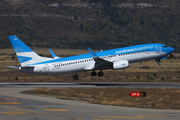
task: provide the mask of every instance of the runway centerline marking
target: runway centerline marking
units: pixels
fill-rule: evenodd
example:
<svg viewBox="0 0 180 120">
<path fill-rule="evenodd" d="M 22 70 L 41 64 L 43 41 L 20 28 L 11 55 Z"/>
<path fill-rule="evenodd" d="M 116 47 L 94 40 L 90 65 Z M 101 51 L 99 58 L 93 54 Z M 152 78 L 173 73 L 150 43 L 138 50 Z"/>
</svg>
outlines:
<svg viewBox="0 0 180 120">
<path fill-rule="evenodd" d="M 64 109 L 45 109 L 43 110 L 54 111 L 68 111 L 70 110 Z"/>
<path fill-rule="evenodd" d="M 139 115 L 139 116 L 144 118 L 145 117 L 170 117 L 168 116 L 155 116 L 151 115 L 153 116 L 149 115 Z"/>
<path fill-rule="evenodd" d="M 12 102 L 0 102 L 0 104 L 20 104 L 22 103 Z"/>
<path fill-rule="evenodd" d="M 96 120 L 112 120 L 110 119 L 93 119 Z"/>
<path fill-rule="evenodd" d="M 7 114 L 27 114 L 29 113 L 21 112 L 2 112 L 0 113 Z"/>
<path fill-rule="evenodd" d="M 12 107 L 8 106 L 0 105 L 0 107 L 2 107 L 10 109 L 14 109 L 16 111 L 23 111 L 31 113 L 42 114 L 48 115 L 52 115 L 59 116 L 72 118 L 76 119 L 81 120 L 81 118 L 71 116 L 61 115 L 59 113 L 57 114 L 48 113 L 40 112 L 32 111 L 24 109 Z M 22 112 L 17 112 L 12 111 L 8 112 L 0 112 L 6 114 L 10 113 L 8 114 L 13 113 L 11 114 L 15 113 L 17 114 L 18 113 L 24 113 Z M 29 113 L 27 113 L 27 114 L 28 114 Z"/>
<path fill-rule="evenodd" d="M 168 116 L 158 116 L 144 115 L 140 115 L 136 117 L 126 116 L 98 116 L 100 117 L 113 118 L 141 118 L 154 117 L 170 117 Z"/>
</svg>

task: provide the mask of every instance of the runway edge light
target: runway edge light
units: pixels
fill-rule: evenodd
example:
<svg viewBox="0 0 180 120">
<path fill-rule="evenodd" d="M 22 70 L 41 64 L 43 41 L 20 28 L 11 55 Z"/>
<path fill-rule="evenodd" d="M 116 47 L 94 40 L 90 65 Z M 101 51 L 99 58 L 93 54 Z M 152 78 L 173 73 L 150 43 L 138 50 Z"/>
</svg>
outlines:
<svg viewBox="0 0 180 120">
<path fill-rule="evenodd" d="M 129 95 L 131 97 L 146 97 L 146 92 L 130 92 Z"/>
</svg>

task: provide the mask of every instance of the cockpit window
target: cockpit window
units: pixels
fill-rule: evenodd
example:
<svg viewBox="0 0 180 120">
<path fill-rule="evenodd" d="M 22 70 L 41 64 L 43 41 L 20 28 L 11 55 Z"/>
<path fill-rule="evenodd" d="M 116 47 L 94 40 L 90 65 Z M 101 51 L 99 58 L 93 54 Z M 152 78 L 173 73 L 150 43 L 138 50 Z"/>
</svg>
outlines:
<svg viewBox="0 0 180 120">
<path fill-rule="evenodd" d="M 163 48 L 167 48 L 167 46 L 163 46 Z"/>
</svg>

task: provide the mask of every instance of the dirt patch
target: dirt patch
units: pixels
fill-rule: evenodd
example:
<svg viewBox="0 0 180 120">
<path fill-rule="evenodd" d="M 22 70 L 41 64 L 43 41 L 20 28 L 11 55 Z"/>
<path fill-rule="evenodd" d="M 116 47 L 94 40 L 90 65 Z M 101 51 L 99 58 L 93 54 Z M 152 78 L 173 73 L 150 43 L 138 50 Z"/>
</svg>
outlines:
<svg viewBox="0 0 180 120">
<path fill-rule="evenodd" d="M 72 100 L 85 101 L 91 103 L 107 105 L 122 106 L 134 107 L 149 108 L 169 109 L 180 109 L 180 98 L 179 89 L 168 89 L 164 88 L 160 89 L 154 88 L 155 89 L 145 88 L 58 88 L 54 89 L 44 88 L 36 88 L 36 89 L 28 91 L 24 91 L 21 93 L 31 94 L 42 95 L 51 96 L 55 97 L 59 99 L 65 99 Z M 130 97 L 129 94 L 131 91 L 142 92 L 146 92 L 146 97 Z"/>
</svg>

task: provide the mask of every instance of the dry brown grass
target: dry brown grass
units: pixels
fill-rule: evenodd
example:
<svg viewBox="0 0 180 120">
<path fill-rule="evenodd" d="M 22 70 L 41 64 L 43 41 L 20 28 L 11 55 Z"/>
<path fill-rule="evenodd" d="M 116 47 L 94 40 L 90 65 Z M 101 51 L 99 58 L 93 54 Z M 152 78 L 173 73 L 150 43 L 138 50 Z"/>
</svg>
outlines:
<svg viewBox="0 0 180 120">
<path fill-rule="evenodd" d="M 75 74 L 57 75 L 35 75 L 21 72 L 17 69 L 1 69 L 0 72 L 0 82 L 180 82 L 180 76 L 179 71 L 163 71 L 153 72 L 155 71 L 149 72 L 151 71 L 145 72 L 139 72 L 137 68 L 136 70 L 138 71 L 126 71 L 120 70 L 116 71 L 110 70 L 102 71 L 104 72 L 104 76 L 102 77 L 97 77 L 99 76 L 94 77 L 90 76 L 91 72 L 83 72 L 77 73 L 79 76 L 79 80 L 74 80 L 72 76 Z M 156 73 L 156 76 L 154 76 L 154 73 Z M 136 77 L 139 76 L 138 78 Z M 18 79 L 15 78 L 17 77 Z M 100 93 L 103 94 L 105 93 Z M 147 77 L 148 75 L 148 79 Z"/>
<path fill-rule="evenodd" d="M 154 88 L 155 89 L 145 88 L 61 88 L 52 89 L 48 88 L 36 88 L 36 89 L 29 91 L 25 91 L 22 93 L 33 94 L 41 94 L 55 96 L 58 98 L 64 97 L 65 95 L 66 99 L 68 99 L 77 98 L 75 99 L 85 100 L 91 103 L 108 105 L 121 106 L 136 107 L 153 108 L 172 109 L 180 109 L 180 94 L 178 93 L 180 90 L 178 89 L 169 89 L 166 90 L 165 88 L 160 89 Z M 131 91 L 144 92 L 146 92 L 147 97 L 130 97 L 129 94 Z"/>
</svg>

